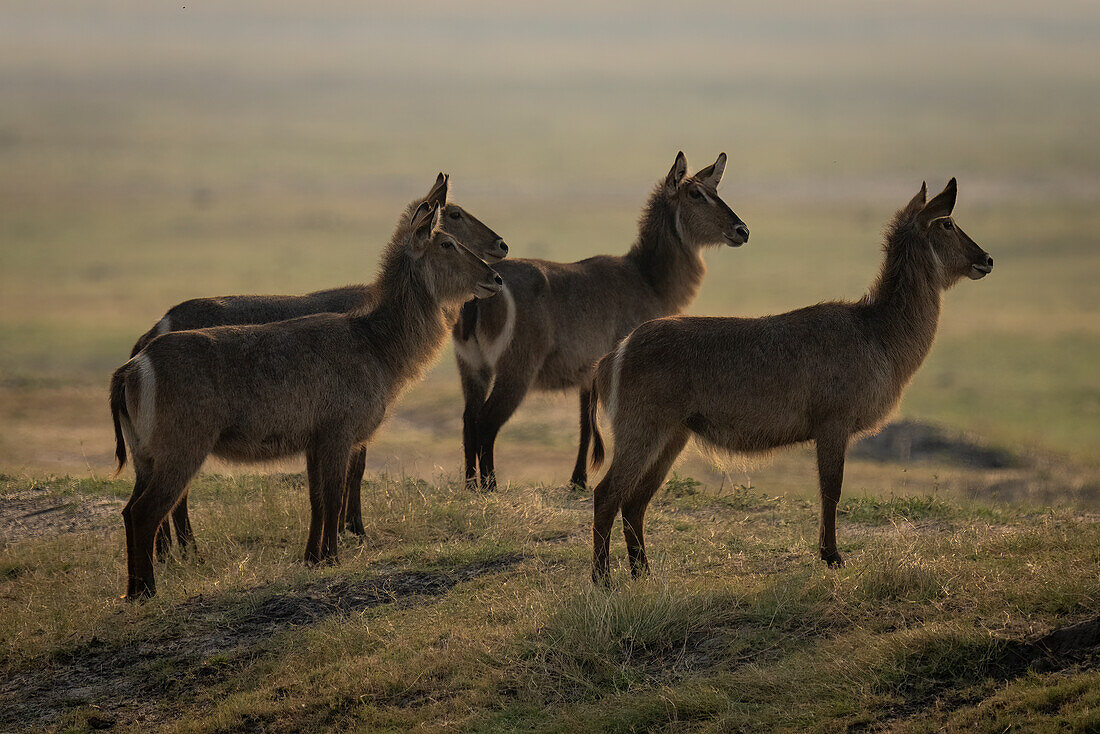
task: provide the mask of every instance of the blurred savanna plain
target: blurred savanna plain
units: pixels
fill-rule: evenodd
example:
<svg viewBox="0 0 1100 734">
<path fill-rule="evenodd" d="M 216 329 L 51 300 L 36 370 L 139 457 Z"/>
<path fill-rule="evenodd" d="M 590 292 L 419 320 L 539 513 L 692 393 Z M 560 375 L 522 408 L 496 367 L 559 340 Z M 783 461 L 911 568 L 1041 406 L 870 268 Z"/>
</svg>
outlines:
<svg viewBox="0 0 1100 734">
<path fill-rule="evenodd" d="M 570 731 L 1099 730 L 1100 716 L 1096 605 L 1100 589 L 1100 6 L 1094 2 L 833 2 L 523 3 L 483 0 L 456 3 L 6 0 L 0 4 L 0 730 L 265 731 L 363 730 Z M 120 509 L 132 486 L 132 472 L 110 481 L 114 446 L 106 395 L 109 375 L 170 305 L 198 295 L 301 292 L 370 279 L 401 209 L 448 171 L 454 199 L 504 236 L 514 256 L 571 260 L 629 248 L 643 201 L 681 149 L 695 170 L 729 154 L 721 194 L 753 232 L 747 247 L 707 251 L 708 274 L 690 314 L 760 315 L 863 294 L 878 270 L 883 225 L 926 181 L 933 193 L 958 176 L 957 223 L 996 259 L 993 274 L 947 293 L 937 341 L 900 405 L 902 425 L 850 452 L 837 535 L 848 566 L 829 570 L 816 559 L 817 478 L 811 450 L 798 448 L 752 463 L 690 452 L 652 505 L 647 528 L 656 578 L 635 584 L 615 565 L 611 591 L 589 585 L 591 493 L 565 487 L 576 449 L 576 395 L 532 395 L 496 444 L 500 492 L 474 493 L 461 484 L 461 397 L 451 351 L 400 402 L 369 448 L 363 538 L 343 539 L 340 566 L 309 570 L 300 562 L 309 512 L 300 459 L 260 467 L 211 461 L 189 495 L 201 560 L 175 555 L 158 567 L 159 596 L 143 605 L 118 602 L 126 577 Z M 625 555 L 616 530 L 614 564 Z"/>
<path fill-rule="evenodd" d="M 952 175 L 961 181 L 957 221 L 997 259 L 994 276 L 949 292 L 937 343 L 902 404 L 901 415 L 965 429 L 1016 452 L 1048 452 L 1096 469 L 1100 436 L 1100 93 L 1099 13 L 1092 3 L 925 3 L 886 8 L 872 2 L 844 2 L 782 11 L 767 3 L 690 3 L 675 7 L 557 3 L 547 6 L 486 2 L 447 5 L 198 3 L 194 4 L 11 2 L 0 11 L 0 465 L 10 472 L 102 473 L 110 467 L 112 444 L 104 394 L 109 371 L 126 360 L 131 343 L 174 303 L 202 294 L 297 292 L 366 280 L 403 204 L 427 189 L 439 169 L 452 174 L 453 196 L 507 239 L 514 255 L 568 260 L 629 247 L 641 204 L 681 148 L 697 169 L 725 150 L 730 158 L 721 192 L 754 233 L 747 248 L 708 252 L 708 275 L 691 313 L 757 315 L 863 293 L 876 271 L 882 225 L 926 180 L 935 191 Z M 371 450 L 372 467 L 427 476 L 460 471 L 460 397 L 450 348 L 425 382 L 408 395 Z M 503 433 L 498 462 L 504 480 L 563 481 L 576 428 L 573 396 L 531 398 Z"/>
</svg>

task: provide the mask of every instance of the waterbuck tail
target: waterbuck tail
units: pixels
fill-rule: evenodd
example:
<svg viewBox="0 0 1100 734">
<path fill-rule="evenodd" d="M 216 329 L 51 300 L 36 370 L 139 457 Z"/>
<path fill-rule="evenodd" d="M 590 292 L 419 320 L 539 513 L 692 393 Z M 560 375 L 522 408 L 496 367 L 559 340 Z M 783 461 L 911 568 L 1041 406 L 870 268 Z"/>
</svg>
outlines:
<svg viewBox="0 0 1100 734">
<path fill-rule="evenodd" d="M 588 409 L 587 419 L 591 433 L 593 442 L 591 461 L 592 468 L 597 469 L 602 465 L 605 455 L 604 443 L 600 432 L 597 418 L 599 401 L 598 386 L 599 362 L 593 373 L 593 378 L 590 389 L 590 399 Z"/>
<path fill-rule="evenodd" d="M 126 446 L 121 424 L 121 416 L 127 415 L 125 401 L 125 383 L 124 370 L 121 368 L 113 374 L 110 389 L 110 405 L 114 426 L 116 445 L 116 458 L 118 463 L 114 474 L 115 478 L 120 474 L 126 463 L 127 459 Z"/>
</svg>

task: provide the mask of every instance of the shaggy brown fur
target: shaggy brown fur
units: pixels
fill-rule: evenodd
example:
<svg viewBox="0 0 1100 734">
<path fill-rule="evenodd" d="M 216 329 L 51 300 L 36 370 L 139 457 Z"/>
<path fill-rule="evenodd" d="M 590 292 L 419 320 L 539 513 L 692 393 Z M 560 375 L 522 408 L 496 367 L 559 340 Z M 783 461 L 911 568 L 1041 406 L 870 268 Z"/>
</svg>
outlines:
<svg viewBox="0 0 1100 734">
<path fill-rule="evenodd" d="M 377 300 L 377 288 L 368 284 L 358 284 L 301 295 L 240 295 L 192 299 L 174 306 L 147 332 L 133 346 L 131 357 L 135 356 L 156 337 L 169 332 L 221 326 L 269 323 L 319 313 L 346 313 L 371 309 Z M 508 248 L 502 238 L 459 205 L 449 201 L 449 177 L 441 171 L 426 197 L 412 201 L 399 219 L 397 238 L 408 237 L 413 212 L 424 202 L 443 207 L 443 221 L 448 232 L 487 262 L 496 262 L 506 256 Z M 366 458 L 366 447 L 358 447 L 350 462 L 340 527 L 342 531 L 346 520 L 350 531 L 361 535 L 365 533 L 361 512 L 360 493 Z M 185 495 L 171 515 L 180 547 L 184 553 L 195 545 Z M 158 556 L 166 555 L 171 545 L 170 525 L 166 519 L 157 537 L 156 547 Z"/>
<path fill-rule="evenodd" d="M 402 390 L 419 375 L 441 348 L 449 325 L 445 311 L 474 296 L 486 297 L 500 292 L 502 281 L 493 269 L 440 228 L 442 209 L 422 203 L 412 218 L 411 237 L 400 238 L 400 229 L 382 256 L 375 309 L 366 313 L 313 315 L 271 324 L 219 327 L 162 334 L 113 374 L 111 402 L 121 470 L 129 444 L 137 475 L 133 493 L 123 512 L 126 530 L 129 578 L 127 597 L 154 594 L 153 545 L 157 529 L 185 493 L 187 484 L 209 454 L 237 461 L 267 460 L 305 452 L 311 505 L 311 525 L 305 556 L 307 563 L 337 560 L 337 527 L 351 448 L 369 440 Z"/>
<path fill-rule="evenodd" d="M 501 298 L 466 305 L 454 330 L 454 344 L 465 400 L 463 440 L 467 483 L 477 486 L 479 468 L 483 488 L 495 488 L 494 445 L 498 432 L 531 389 L 558 390 L 581 386 L 581 438 L 572 482 L 584 486 L 586 478 L 588 382 L 592 365 L 637 325 L 649 319 L 679 312 L 693 300 L 706 270 L 699 250 L 714 244 L 742 245 L 750 236 L 747 226 L 716 194 L 727 158 L 723 152 L 714 164 L 688 177 L 686 157 L 680 152 L 665 180 L 654 189 L 644 210 L 636 243 L 625 256 L 598 256 L 570 264 L 528 259 L 512 259 L 498 266 L 507 284 Z"/>
<path fill-rule="evenodd" d="M 598 583 L 607 580 L 610 530 L 620 509 L 632 572 L 637 576 L 648 569 L 643 540 L 643 519 L 648 504 L 690 436 L 721 450 L 752 453 L 811 440 L 816 443 L 821 497 L 820 554 L 832 566 L 842 562 L 836 546 L 835 515 L 840 494 L 846 448 L 852 436 L 875 429 L 899 402 L 902 391 L 929 351 L 937 329 L 942 292 L 964 276 L 978 280 L 992 270 L 993 259 L 956 226 L 950 216 L 956 199 L 956 183 L 953 178 L 943 192 L 925 204 L 925 188 L 895 217 L 886 235 L 882 271 L 867 296 L 857 302 L 824 303 L 779 315 L 760 318 L 664 318 L 644 323 L 599 362 L 595 372 L 590 420 L 597 434 L 594 462 L 603 456 L 594 420 L 600 398 L 608 408 L 615 441 L 612 463 L 595 490 L 593 577 Z"/>
</svg>

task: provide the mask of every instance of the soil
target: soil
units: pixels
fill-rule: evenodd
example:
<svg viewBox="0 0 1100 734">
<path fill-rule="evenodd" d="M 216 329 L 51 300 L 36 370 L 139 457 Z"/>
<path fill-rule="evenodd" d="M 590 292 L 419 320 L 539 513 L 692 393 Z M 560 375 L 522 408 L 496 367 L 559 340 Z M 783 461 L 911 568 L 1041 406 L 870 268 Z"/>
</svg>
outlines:
<svg viewBox="0 0 1100 734">
<path fill-rule="evenodd" d="M 26 539 L 67 533 L 84 532 L 121 523 L 121 510 L 125 502 L 113 498 L 82 495 L 59 495 L 48 486 L 37 486 L 33 488 L 4 494 L 0 506 L 0 545 Z"/>
</svg>

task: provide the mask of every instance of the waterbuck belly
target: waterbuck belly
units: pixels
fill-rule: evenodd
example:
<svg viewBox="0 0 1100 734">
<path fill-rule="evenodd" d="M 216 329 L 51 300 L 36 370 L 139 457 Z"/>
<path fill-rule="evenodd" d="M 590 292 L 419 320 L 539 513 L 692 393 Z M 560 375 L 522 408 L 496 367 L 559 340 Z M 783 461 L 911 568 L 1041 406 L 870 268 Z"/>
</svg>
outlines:
<svg viewBox="0 0 1100 734">
<path fill-rule="evenodd" d="M 212 453 L 218 457 L 236 461 L 264 461 L 282 458 L 299 453 L 305 449 L 305 437 L 291 433 L 271 432 L 259 435 L 246 435 L 229 429 L 221 435 Z"/>
<path fill-rule="evenodd" d="M 811 437 L 808 421 L 794 415 L 767 414 L 757 417 L 719 415 L 697 412 L 685 418 L 684 425 L 707 444 L 730 452 L 749 453 L 765 451 L 778 447 L 808 441 Z"/>
</svg>

